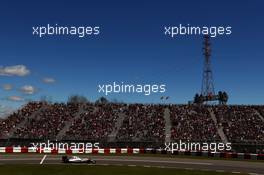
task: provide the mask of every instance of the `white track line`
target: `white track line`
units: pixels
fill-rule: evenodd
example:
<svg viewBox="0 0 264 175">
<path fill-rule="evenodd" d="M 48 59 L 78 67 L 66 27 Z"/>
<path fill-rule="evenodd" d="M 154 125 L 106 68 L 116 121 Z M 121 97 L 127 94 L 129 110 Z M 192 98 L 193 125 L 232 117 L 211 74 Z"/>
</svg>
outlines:
<svg viewBox="0 0 264 175">
<path fill-rule="evenodd" d="M 136 167 L 136 165 L 127 165 L 131 167 Z"/>
<path fill-rule="evenodd" d="M 47 156 L 48 155 L 44 155 L 40 162 L 40 164 L 43 164 L 44 161 Z"/>
<path fill-rule="evenodd" d="M 139 159 L 126 159 L 128 160 L 124 159 L 120 160 L 121 159 L 110 159 L 108 158 L 104 159 L 96 158 L 96 160 L 111 161 L 117 161 L 132 162 L 138 162 L 153 163 L 164 163 L 177 164 L 181 164 L 196 165 L 213 165 L 213 163 L 209 163 L 195 162 L 189 162 L 173 161 L 157 160 L 151 160 L 143 159 L 145 160 Z"/>
</svg>

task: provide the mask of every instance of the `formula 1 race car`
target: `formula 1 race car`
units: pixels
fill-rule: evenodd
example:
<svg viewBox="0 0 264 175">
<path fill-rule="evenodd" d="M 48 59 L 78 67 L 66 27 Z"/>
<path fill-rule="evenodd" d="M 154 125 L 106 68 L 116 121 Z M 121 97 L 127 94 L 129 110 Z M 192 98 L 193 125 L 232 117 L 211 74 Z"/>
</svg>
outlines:
<svg viewBox="0 0 264 175">
<path fill-rule="evenodd" d="M 65 163 L 81 163 L 92 164 L 96 164 L 96 161 L 89 158 L 81 158 L 77 156 L 67 157 L 69 156 L 62 156 L 62 162 Z"/>
</svg>

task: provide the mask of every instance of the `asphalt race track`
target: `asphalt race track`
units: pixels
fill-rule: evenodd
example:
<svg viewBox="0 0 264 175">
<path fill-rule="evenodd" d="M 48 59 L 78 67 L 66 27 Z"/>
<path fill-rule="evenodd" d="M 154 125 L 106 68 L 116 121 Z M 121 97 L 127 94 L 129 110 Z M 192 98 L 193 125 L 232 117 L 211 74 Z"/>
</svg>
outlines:
<svg viewBox="0 0 264 175">
<path fill-rule="evenodd" d="M 96 160 L 98 165 L 104 165 L 133 166 L 155 167 L 166 168 L 176 168 L 180 169 L 213 171 L 220 172 L 232 172 L 237 174 L 241 173 L 258 174 L 264 174 L 264 162 L 237 161 L 220 160 L 202 159 L 173 158 L 163 157 L 150 157 L 128 156 L 107 156 L 85 155 L 78 155 L 81 157 L 89 157 Z M 9 164 L 62 164 L 61 159 L 61 155 L 53 155 L 47 154 L 46 156 L 42 154 L 0 154 L 0 165 Z M 65 166 L 69 166 L 66 163 Z"/>
</svg>

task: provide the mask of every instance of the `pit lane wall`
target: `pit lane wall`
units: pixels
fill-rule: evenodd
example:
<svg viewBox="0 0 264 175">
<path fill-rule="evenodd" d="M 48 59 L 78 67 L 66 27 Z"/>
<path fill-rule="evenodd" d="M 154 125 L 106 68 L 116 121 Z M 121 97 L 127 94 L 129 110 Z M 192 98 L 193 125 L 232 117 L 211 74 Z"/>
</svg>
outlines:
<svg viewBox="0 0 264 175">
<path fill-rule="evenodd" d="M 42 149 L 34 147 L 0 147 L 0 153 L 5 154 L 5 153 L 9 154 L 16 153 L 30 153 L 51 154 L 154 154 L 152 155 L 159 154 L 168 154 L 177 155 L 192 156 L 209 157 L 237 159 L 259 160 L 264 160 L 264 154 L 256 154 L 245 153 L 223 152 L 198 152 L 184 151 L 182 152 L 178 151 L 174 151 L 172 154 L 171 151 L 161 149 L 143 148 L 111 148 L 93 149 L 95 148 L 87 149 L 58 149 L 44 148 Z"/>
</svg>

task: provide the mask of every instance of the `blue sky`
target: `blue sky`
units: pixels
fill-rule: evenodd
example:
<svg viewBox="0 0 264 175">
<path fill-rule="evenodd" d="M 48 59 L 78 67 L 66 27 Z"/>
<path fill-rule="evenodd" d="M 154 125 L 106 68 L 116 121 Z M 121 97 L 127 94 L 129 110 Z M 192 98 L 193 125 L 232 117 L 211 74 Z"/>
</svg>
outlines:
<svg viewBox="0 0 264 175">
<path fill-rule="evenodd" d="M 167 84 L 165 96 L 170 96 L 169 103 L 185 103 L 193 98 L 193 95 L 201 89 L 203 59 L 202 50 L 202 36 L 183 36 L 172 39 L 164 35 L 164 26 L 181 24 L 197 26 L 232 26 L 232 34 L 228 36 L 221 36 L 212 39 L 213 48 L 212 57 L 215 85 L 215 90 L 226 90 L 230 95 L 230 104 L 264 104 L 264 77 L 263 60 L 264 22 L 263 1 L 259 0 L 229 1 L 225 0 L 212 2 L 208 0 L 200 1 L 175 1 L 171 0 L 157 1 L 138 0 L 128 1 L 115 0 L 111 1 L 92 1 L 88 0 L 66 1 L 59 0 L 55 2 L 50 0 L 38 2 L 32 1 L 0 1 L 0 67 L 24 65 L 30 72 L 24 76 L 12 76 L 0 75 L 0 86 L 8 84 L 13 87 L 9 90 L 1 89 L 1 106 L 16 107 L 23 103 L 8 97 L 14 96 L 26 99 L 38 100 L 43 96 L 49 96 L 55 101 L 66 101 L 69 95 L 76 94 L 84 95 L 89 99 L 93 101 L 102 95 L 97 92 L 97 85 L 113 81 L 142 84 L 148 83 Z M 32 26 L 39 26 L 48 24 L 84 26 L 95 25 L 100 26 L 100 35 L 96 37 L 88 37 L 82 38 L 62 36 L 52 36 L 40 38 L 32 35 Z M 160 94 L 150 96 L 126 94 L 114 94 L 107 97 L 111 99 L 116 99 L 127 102 L 160 103 Z M 35 91 L 31 94 L 27 94 L 22 90 L 26 86 L 33 87 Z M 56 81 L 52 83 L 42 82 L 43 78 L 51 78 Z"/>
</svg>

